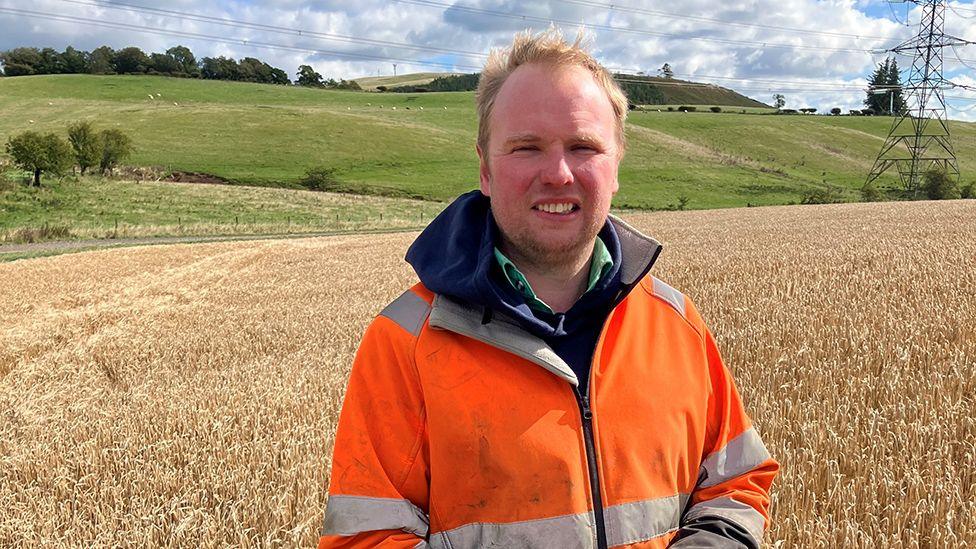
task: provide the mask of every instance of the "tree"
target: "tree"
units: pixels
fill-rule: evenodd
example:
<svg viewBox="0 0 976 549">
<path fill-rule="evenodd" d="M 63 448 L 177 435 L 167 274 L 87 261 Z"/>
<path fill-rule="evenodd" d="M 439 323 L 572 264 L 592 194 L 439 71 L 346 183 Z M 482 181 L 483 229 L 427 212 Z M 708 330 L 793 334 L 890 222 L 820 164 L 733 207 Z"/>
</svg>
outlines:
<svg viewBox="0 0 976 549">
<path fill-rule="evenodd" d="M 256 58 L 246 57 L 240 61 L 239 66 L 242 81 L 264 83 L 270 83 L 272 79 L 272 67 Z"/>
<path fill-rule="evenodd" d="M 152 53 L 150 57 L 149 65 L 148 66 L 150 70 L 160 74 L 171 75 L 181 74 L 183 70 L 182 65 L 174 58 L 168 54 Z"/>
<path fill-rule="evenodd" d="M 889 87 L 893 90 L 894 96 L 893 105 L 894 103 L 894 110 L 892 114 L 897 113 L 902 113 L 906 111 L 906 104 L 902 94 L 902 88 L 899 71 L 896 58 L 892 57 L 886 82 Z"/>
<path fill-rule="evenodd" d="M 658 71 L 659 74 L 666 79 L 670 79 L 673 78 L 673 71 L 669 63 L 665 63 Z"/>
<path fill-rule="evenodd" d="M 930 200 L 957 199 L 961 197 L 961 193 L 956 179 L 947 173 L 944 169 L 938 168 L 934 168 L 925 172 L 923 176 L 922 189 Z"/>
<path fill-rule="evenodd" d="M 773 95 L 773 100 L 775 108 L 780 109 L 785 106 L 786 101 L 784 95 L 778 93 Z"/>
<path fill-rule="evenodd" d="M 32 131 L 27 131 L 9 139 L 6 145 L 6 151 L 13 159 L 16 165 L 33 173 L 33 185 L 40 188 L 42 172 L 48 171 L 57 174 L 63 173 L 71 167 L 71 147 L 60 137 L 52 133 L 42 134 Z"/>
<path fill-rule="evenodd" d="M 840 107 L 835 107 L 830 110 L 830 112 L 831 114 L 836 116 L 841 114 L 842 110 Z"/>
<path fill-rule="evenodd" d="M 136 47 L 127 47 L 117 52 L 113 59 L 115 72 L 121 74 L 140 74 L 145 73 L 150 65 L 150 60 L 142 50 Z"/>
<path fill-rule="evenodd" d="M 131 154 L 132 150 L 132 145 L 131 138 L 118 129 L 108 129 L 100 132 L 99 139 L 102 153 L 99 164 L 99 168 L 103 174 L 110 173 L 117 165 Z"/>
<path fill-rule="evenodd" d="M 111 47 L 106 46 L 102 46 L 92 51 L 88 57 L 88 72 L 91 74 L 115 74 L 115 69 L 114 63 L 115 53 Z"/>
<path fill-rule="evenodd" d="M 87 121 L 81 121 L 69 125 L 68 130 L 69 142 L 74 152 L 75 162 L 79 166 L 81 174 L 85 174 L 86 170 L 100 165 L 102 157 L 102 140 L 94 130 L 91 123 Z"/>
<path fill-rule="evenodd" d="M 80 74 L 89 72 L 88 52 L 77 50 L 69 45 L 61 55 L 64 72 L 70 74 Z"/>
<path fill-rule="evenodd" d="M 323 85 L 322 75 L 314 70 L 310 65 L 300 65 L 297 74 L 296 84 L 300 86 L 322 87 Z"/>
<path fill-rule="evenodd" d="M 40 51 L 35 48 L 21 47 L 23 48 L 16 48 L 0 53 L 0 61 L 4 66 L 4 74 L 7 76 L 19 76 L 37 74 L 37 69 L 41 63 L 41 58 Z"/>
<path fill-rule="evenodd" d="M 906 107 L 902 92 L 899 70 L 897 64 L 897 60 L 890 57 L 879 63 L 869 80 L 868 88 L 864 102 L 865 107 L 879 114 L 893 115 L 904 112 Z"/>
<path fill-rule="evenodd" d="M 40 63 L 36 68 L 36 74 L 60 74 L 64 73 L 64 64 L 60 53 L 52 48 L 48 47 L 49 48 L 43 48 L 40 52 Z"/>
<path fill-rule="evenodd" d="M 271 83 L 281 85 L 288 85 L 292 83 L 288 76 L 286 72 L 279 68 L 273 68 L 271 72 Z"/>
<path fill-rule="evenodd" d="M 189 76 L 194 77 L 199 76 L 200 70 L 197 65 L 197 62 L 191 50 L 185 46 L 180 45 L 166 49 L 166 54 L 174 59 L 181 66 L 181 72 Z"/>
</svg>

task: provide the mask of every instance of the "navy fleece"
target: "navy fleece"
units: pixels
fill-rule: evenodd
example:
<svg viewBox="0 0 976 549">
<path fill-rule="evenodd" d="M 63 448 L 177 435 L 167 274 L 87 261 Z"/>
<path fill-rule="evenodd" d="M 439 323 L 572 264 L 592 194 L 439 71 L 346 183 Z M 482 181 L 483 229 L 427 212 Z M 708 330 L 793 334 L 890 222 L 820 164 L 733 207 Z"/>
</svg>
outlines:
<svg viewBox="0 0 976 549">
<path fill-rule="evenodd" d="M 499 311 L 517 320 L 523 328 L 545 341 L 572 369 L 580 381 L 580 391 L 586 391 L 592 356 L 604 322 L 622 289 L 620 280 L 621 248 L 612 224 L 607 222 L 599 233 L 613 260 L 613 267 L 565 313 L 550 314 L 532 310 L 527 304 L 524 297 L 505 280 L 493 254 L 499 233 L 490 209 L 490 200 L 476 190 L 461 196 L 432 221 L 408 250 L 406 259 L 414 268 L 423 284 L 430 290 L 482 308 L 488 320 L 494 312 Z"/>
</svg>

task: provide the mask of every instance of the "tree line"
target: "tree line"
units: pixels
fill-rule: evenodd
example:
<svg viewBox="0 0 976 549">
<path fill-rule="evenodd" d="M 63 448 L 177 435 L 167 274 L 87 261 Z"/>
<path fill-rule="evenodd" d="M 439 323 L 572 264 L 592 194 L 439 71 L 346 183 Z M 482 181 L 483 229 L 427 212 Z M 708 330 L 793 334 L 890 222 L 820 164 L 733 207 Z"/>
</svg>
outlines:
<svg viewBox="0 0 976 549">
<path fill-rule="evenodd" d="M 256 58 L 246 57 L 239 61 L 221 56 L 197 59 L 189 48 L 179 45 L 168 49 L 163 53 L 146 53 L 136 46 L 115 50 L 108 46 L 102 46 L 91 51 L 78 50 L 69 46 L 62 52 L 49 48 L 22 47 L 0 52 L 0 61 L 3 65 L 3 77 L 51 74 L 145 74 L 287 85 L 291 83 L 287 73 Z"/>
<path fill-rule="evenodd" d="M 132 139 L 119 129 L 104 129 L 98 132 L 88 120 L 70 124 L 67 128 L 68 141 L 54 133 L 41 134 L 35 131 L 27 131 L 12 137 L 7 141 L 5 149 L 12 158 L 15 165 L 31 173 L 34 186 L 40 187 L 42 174 L 46 172 L 61 175 L 77 166 L 83 176 L 88 170 L 98 169 L 102 174 L 110 174 L 117 165 L 132 153 Z"/>
</svg>

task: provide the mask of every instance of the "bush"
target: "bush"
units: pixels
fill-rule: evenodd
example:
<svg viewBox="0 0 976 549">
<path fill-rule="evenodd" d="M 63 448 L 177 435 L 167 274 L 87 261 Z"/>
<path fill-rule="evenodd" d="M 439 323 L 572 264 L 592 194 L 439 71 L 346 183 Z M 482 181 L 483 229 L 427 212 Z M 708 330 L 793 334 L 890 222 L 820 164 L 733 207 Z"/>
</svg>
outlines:
<svg viewBox="0 0 976 549">
<path fill-rule="evenodd" d="M 101 148 L 101 156 L 99 164 L 99 168 L 103 174 L 110 173 L 119 163 L 127 158 L 132 153 L 132 145 L 131 138 L 118 129 L 107 129 L 99 133 L 99 141 Z"/>
<path fill-rule="evenodd" d="M 835 115 L 840 115 L 842 111 L 842 109 L 838 107 L 835 107 L 830 110 L 830 112 L 831 114 L 837 116 Z"/>
<path fill-rule="evenodd" d="M 864 184 L 860 190 L 862 202 L 879 202 L 884 200 L 884 196 L 880 190 L 875 186 L 873 181 Z"/>
<path fill-rule="evenodd" d="M 814 190 L 803 195 L 801 199 L 801 204 L 809 205 L 818 204 L 830 204 L 839 203 L 843 201 L 841 196 L 840 189 L 834 186 L 828 186 L 827 188 Z"/>
<path fill-rule="evenodd" d="M 972 199 L 976 198 L 976 180 L 968 184 L 962 188 L 960 193 L 960 197 L 966 199 Z"/>
<path fill-rule="evenodd" d="M 72 151 L 70 145 L 60 137 L 52 133 L 42 135 L 33 131 L 27 131 L 10 138 L 6 145 L 6 150 L 17 166 L 32 173 L 34 186 L 40 187 L 42 173 L 46 171 L 60 175 L 72 167 Z"/>
<path fill-rule="evenodd" d="M 698 109 L 694 106 L 679 106 L 677 111 L 684 112 L 694 112 Z"/>
<path fill-rule="evenodd" d="M 952 177 L 943 169 L 931 169 L 923 175 L 922 189 L 930 200 L 956 199 L 961 198 L 961 193 L 957 181 Z"/>
<path fill-rule="evenodd" d="M 75 163 L 80 167 L 81 174 L 85 174 L 86 170 L 100 165 L 102 154 L 102 142 L 98 135 L 94 130 L 91 123 L 87 121 L 83 121 L 68 125 L 68 131 L 69 141 L 74 152 Z"/>
<path fill-rule="evenodd" d="M 339 191 L 340 183 L 336 176 L 335 176 L 335 168 L 318 167 L 308 169 L 305 175 L 299 182 L 301 186 L 314 191 Z"/>
<path fill-rule="evenodd" d="M 722 112 L 722 108 L 718 106 L 711 106 L 709 110 L 713 113 L 720 113 Z"/>
<path fill-rule="evenodd" d="M 675 110 L 673 106 L 669 106 L 668 108 L 667 106 L 667 111 L 670 112 L 674 112 L 674 110 Z"/>
</svg>

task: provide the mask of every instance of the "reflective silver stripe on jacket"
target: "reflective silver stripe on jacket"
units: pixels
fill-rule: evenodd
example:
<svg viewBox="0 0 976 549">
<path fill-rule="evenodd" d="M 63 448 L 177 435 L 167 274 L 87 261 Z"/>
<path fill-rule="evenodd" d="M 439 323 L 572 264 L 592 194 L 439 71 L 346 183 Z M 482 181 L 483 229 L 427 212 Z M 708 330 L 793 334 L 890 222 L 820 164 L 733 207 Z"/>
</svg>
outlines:
<svg viewBox="0 0 976 549">
<path fill-rule="evenodd" d="M 485 547 L 553 548 L 568 549 L 591 549 L 595 544 L 595 529 L 592 512 L 543 519 L 506 523 L 470 523 L 450 530 L 432 534 L 429 541 L 429 547 L 439 549 L 471 549 Z"/>
<path fill-rule="evenodd" d="M 687 318 L 685 298 L 683 294 L 679 291 L 655 277 L 651 277 L 653 281 L 653 291 L 656 296 L 667 302 L 680 313 L 683 317 Z"/>
<path fill-rule="evenodd" d="M 701 472 L 702 480 L 698 483 L 699 488 L 710 487 L 735 478 L 749 472 L 770 458 L 767 450 L 755 428 L 750 428 L 728 442 L 726 446 L 708 456 L 701 464 Z"/>
<path fill-rule="evenodd" d="M 425 321 L 431 308 L 428 303 L 414 292 L 407 290 L 385 308 L 381 311 L 380 315 L 390 319 L 415 337 L 419 335 Z"/>
<path fill-rule="evenodd" d="M 428 518 L 424 512 L 406 499 L 383 498 L 360 496 L 334 495 L 328 498 L 322 531 L 322 535 L 350 536 L 366 532 L 382 530 L 399 530 L 413 534 L 423 538 L 427 536 L 429 525 Z"/>
<path fill-rule="evenodd" d="M 739 525 L 745 529 L 754 539 L 757 547 L 761 545 L 765 524 L 765 520 L 762 514 L 750 505 L 736 501 L 728 496 L 704 501 L 692 506 L 684 516 L 684 521 L 689 522 L 706 517 L 719 517 Z"/>
<path fill-rule="evenodd" d="M 497 313 L 492 321 L 486 325 L 481 322 L 481 315 L 473 308 L 439 294 L 435 297 L 430 315 L 430 326 L 451 331 L 485 343 L 535 363 L 573 385 L 578 386 L 577 377 L 567 363 L 561 358 L 541 339 L 532 335 L 501 313 Z"/>
<path fill-rule="evenodd" d="M 582 513 L 543 519 L 506 523 L 471 523 L 446 531 L 431 534 L 429 545 L 434 548 L 472 549 L 482 547 L 507 547 L 589 549 L 595 545 L 595 528 L 592 513 Z M 614 547 L 649 540 L 675 531 L 679 528 L 682 511 L 688 502 L 689 495 L 680 494 L 672 496 L 616 505 L 605 509 L 608 545 Z"/>
<path fill-rule="evenodd" d="M 672 496 L 616 505 L 607 508 L 604 513 L 609 546 L 619 546 L 649 540 L 679 529 L 682 512 L 691 496 L 684 494 Z"/>
</svg>

